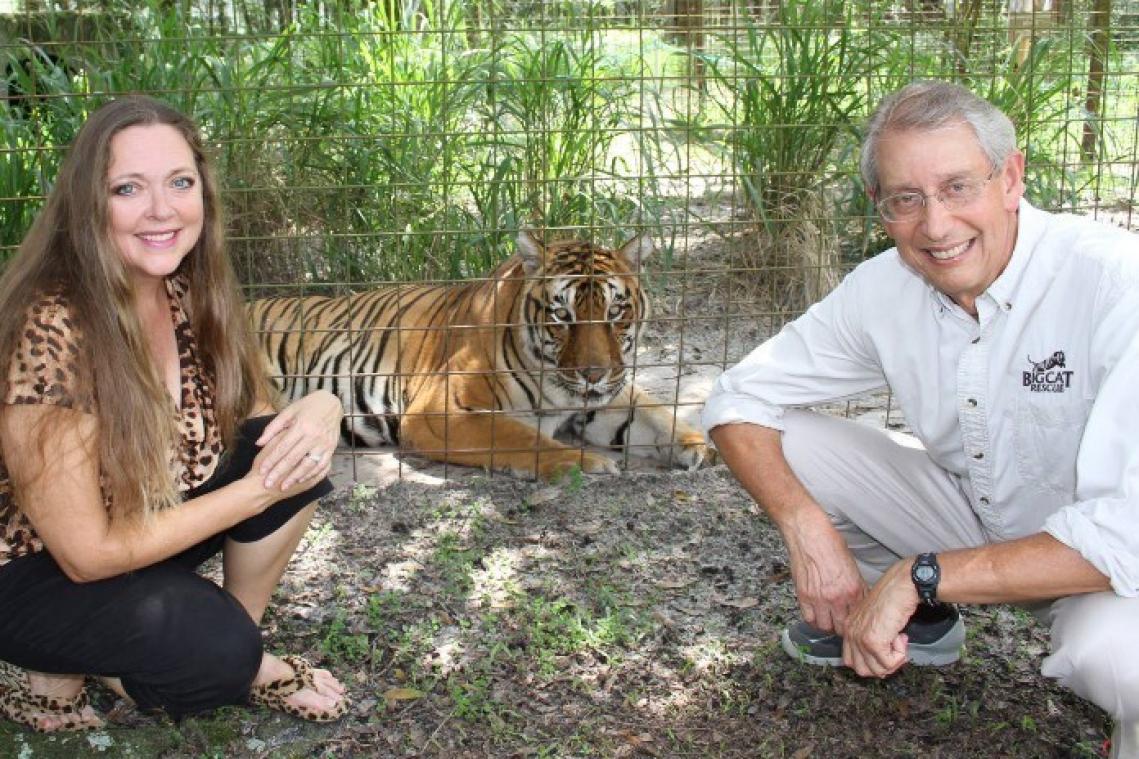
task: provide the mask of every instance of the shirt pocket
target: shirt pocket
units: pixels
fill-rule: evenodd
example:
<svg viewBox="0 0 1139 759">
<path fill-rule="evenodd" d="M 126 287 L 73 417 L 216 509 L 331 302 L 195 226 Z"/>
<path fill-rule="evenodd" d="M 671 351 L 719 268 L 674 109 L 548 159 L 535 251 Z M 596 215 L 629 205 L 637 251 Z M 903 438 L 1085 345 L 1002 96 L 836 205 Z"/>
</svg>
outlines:
<svg viewBox="0 0 1139 759">
<path fill-rule="evenodd" d="M 1017 402 L 1014 428 L 1015 452 L 1017 471 L 1026 487 L 1039 492 L 1074 495 L 1076 484 L 1076 459 L 1092 404 L 1091 400 L 1078 397 L 1059 397 L 1049 395 L 1042 397 L 1020 397 Z"/>
</svg>

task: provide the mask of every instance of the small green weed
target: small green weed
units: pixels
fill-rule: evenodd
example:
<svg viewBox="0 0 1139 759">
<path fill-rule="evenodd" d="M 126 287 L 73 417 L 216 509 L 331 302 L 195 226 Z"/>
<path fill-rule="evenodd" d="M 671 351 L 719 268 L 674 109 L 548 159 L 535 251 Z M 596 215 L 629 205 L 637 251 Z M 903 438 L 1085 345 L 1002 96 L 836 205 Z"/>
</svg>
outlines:
<svg viewBox="0 0 1139 759">
<path fill-rule="evenodd" d="M 359 513 L 370 507 L 373 503 L 378 489 L 374 486 L 359 482 L 353 486 L 348 502 L 348 508 L 355 513 Z"/>
<path fill-rule="evenodd" d="M 383 630 L 391 625 L 393 619 L 399 618 L 404 610 L 404 594 L 394 591 L 383 591 L 385 592 L 371 594 L 368 599 L 366 607 L 366 617 L 370 628 L 377 631 Z"/>
<path fill-rule="evenodd" d="M 956 722 L 960 715 L 960 707 L 955 696 L 950 694 L 945 696 L 943 705 L 937 712 L 935 716 L 938 723 L 947 727 L 952 725 Z"/>
<path fill-rule="evenodd" d="M 371 649 L 368 637 L 365 633 L 350 633 L 346 620 L 346 613 L 342 610 L 338 610 L 330 623 L 321 641 L 321 651 L 333 661 L 353 665 L 361 663 L 370 658 Z"/>
<path fill-rule="evenodd" d="M 557 672 L 556 658 L 588 649 L 604 650 L 608 658 L 616 658 L 620 647 L 629 645 L 635 637 L 636 620 L 624 609 L 608 609 L 597 612 L 566 599 L 549 599 L 542 596 L 534 596 L 519 604 L 513 612 L 513 622 L 525 635 L 525 653 L 534 658 L 537 671 L 546 677 Z"/>
<path fill-rule="evenodd" d="M 490 680 L 485 676 L 480 676 L 470 680 L 464 680 L 452 683 L 450 687 L 450 696 L 453 703 L 455 716 L 468 721 L 476 721 L 484 719 L 495 712 L 496 706 L 490 695 Z"/>
<path fill-rule="evenodd" d="M 1103 741 L 1088 740 L 1078 742 L 1072 746 L 1072 757 L 1082 759 L 1099 759 L 1104 756 L 1102 750 Z"/>
<path fill-rule="evenodd" d="M 566 493 L 577 493 L 584 487 L 584 476 L 583 471 L 579 465 L 574 465 L 563 472 L 554 480 L 555 484 L 562 485 L 566 488 Z"/>
<path fill-rule="evenodd" d="M 448 596 L 466 596 L 473 588 L 472 572 L 475 564 L 481 556 L 480 550 L 463 546 L 464 542 L 460 536 L 451 531 L 440 536 L 432 557 L 432 564 L 441 573 L 444 584 L 444 590 Z"/>
</svg>

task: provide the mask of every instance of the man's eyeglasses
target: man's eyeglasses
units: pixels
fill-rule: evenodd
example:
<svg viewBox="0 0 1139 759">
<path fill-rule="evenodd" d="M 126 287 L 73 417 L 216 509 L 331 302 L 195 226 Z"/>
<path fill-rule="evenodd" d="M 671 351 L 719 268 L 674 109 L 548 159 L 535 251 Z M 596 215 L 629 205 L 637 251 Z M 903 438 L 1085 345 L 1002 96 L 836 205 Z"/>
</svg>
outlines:
<svg viewBox="0 0 1139 759">
<path fill-rule="evenodd" d="M 876 208 L 885 222 L 907 222 L 915 220 L 923 213 L 931 198 L 935 199 L 948 209 L 957 210 L 968 206 L 979 198 L 985 185 L 997 174 L 997 167 L 993 167 L 989 175 L 983 179 L 955 179 L 945 183 L 933 195 L 911 190 L 896 193 L 877 201 Z"/>
</svg>

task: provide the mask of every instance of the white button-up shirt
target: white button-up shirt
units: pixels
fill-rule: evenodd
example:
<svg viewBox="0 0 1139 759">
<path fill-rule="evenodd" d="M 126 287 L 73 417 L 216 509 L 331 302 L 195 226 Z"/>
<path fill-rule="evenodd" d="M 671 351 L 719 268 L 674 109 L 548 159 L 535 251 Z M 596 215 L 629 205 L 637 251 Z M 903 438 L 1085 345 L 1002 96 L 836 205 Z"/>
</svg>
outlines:
<svg viewBox="0 0 1139 759">
<path fill-rule="evenodd" d="M 895 248 L 860 264 L 834 291 L 720 377 L 703 411 L 704 428 L 742 421 L 782 430 L 782 409 L 832 402 L 889 386 L 914 433 L 934 462 L 958 477 L 983 527 L 994 541 L 1008 540 L 1043 531 L 1076 550 L 1107 576 L 1118 595 L 1139 597 L 1139 236 L 1080 217 L 1045 213 L 1021 201 L 1017 243 L 1006 269 L 976 302 L 976 319 L 906 266 Z"/>
</svg>

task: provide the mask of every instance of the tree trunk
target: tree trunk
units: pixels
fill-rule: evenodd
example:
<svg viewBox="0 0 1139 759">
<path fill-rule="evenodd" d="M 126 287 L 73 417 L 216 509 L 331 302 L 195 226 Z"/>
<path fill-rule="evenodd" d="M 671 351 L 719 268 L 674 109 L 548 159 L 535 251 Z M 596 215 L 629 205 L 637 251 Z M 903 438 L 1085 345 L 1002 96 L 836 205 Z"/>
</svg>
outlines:
<svg viewBox="0 0 1139 759">
<path fill-rule="evenodd" d="M 963 75 L 968 74 L 973 39 L 983 8 L 983 0 L 962 0 L 956 8 L 956 16 L 952 25 L 948 27 L 946 31 L 951 48 L 956 54 L 956 64 L 959 73 Z"/>
<path fill-rule="evenodd" d="M 689 69 L 690 78 L 702 92 L 705 87 L 704 61 L 699 55 L 704 52 L 705 44 L 704 21 L 704 0 L 674 0 L 674 10 L 675 32 L 678 40 L 687 50 L 690 64 Z"/>
<path fill-rule="evenodd" d="M 1111 0 L 1094 0 L 1092 12 L 1089 17 L 1088 51 L 1089 65 L 1085 104 L 1086 120 L 1084 126 L 1081 147 L 1082 158 L 1086 161 L 1094 160 L 1096 153 L 1098 136 L 1101 124 L 1100 115 L 1110 37 L 1111 14 L 1112 6 Z"/>
</svg>

